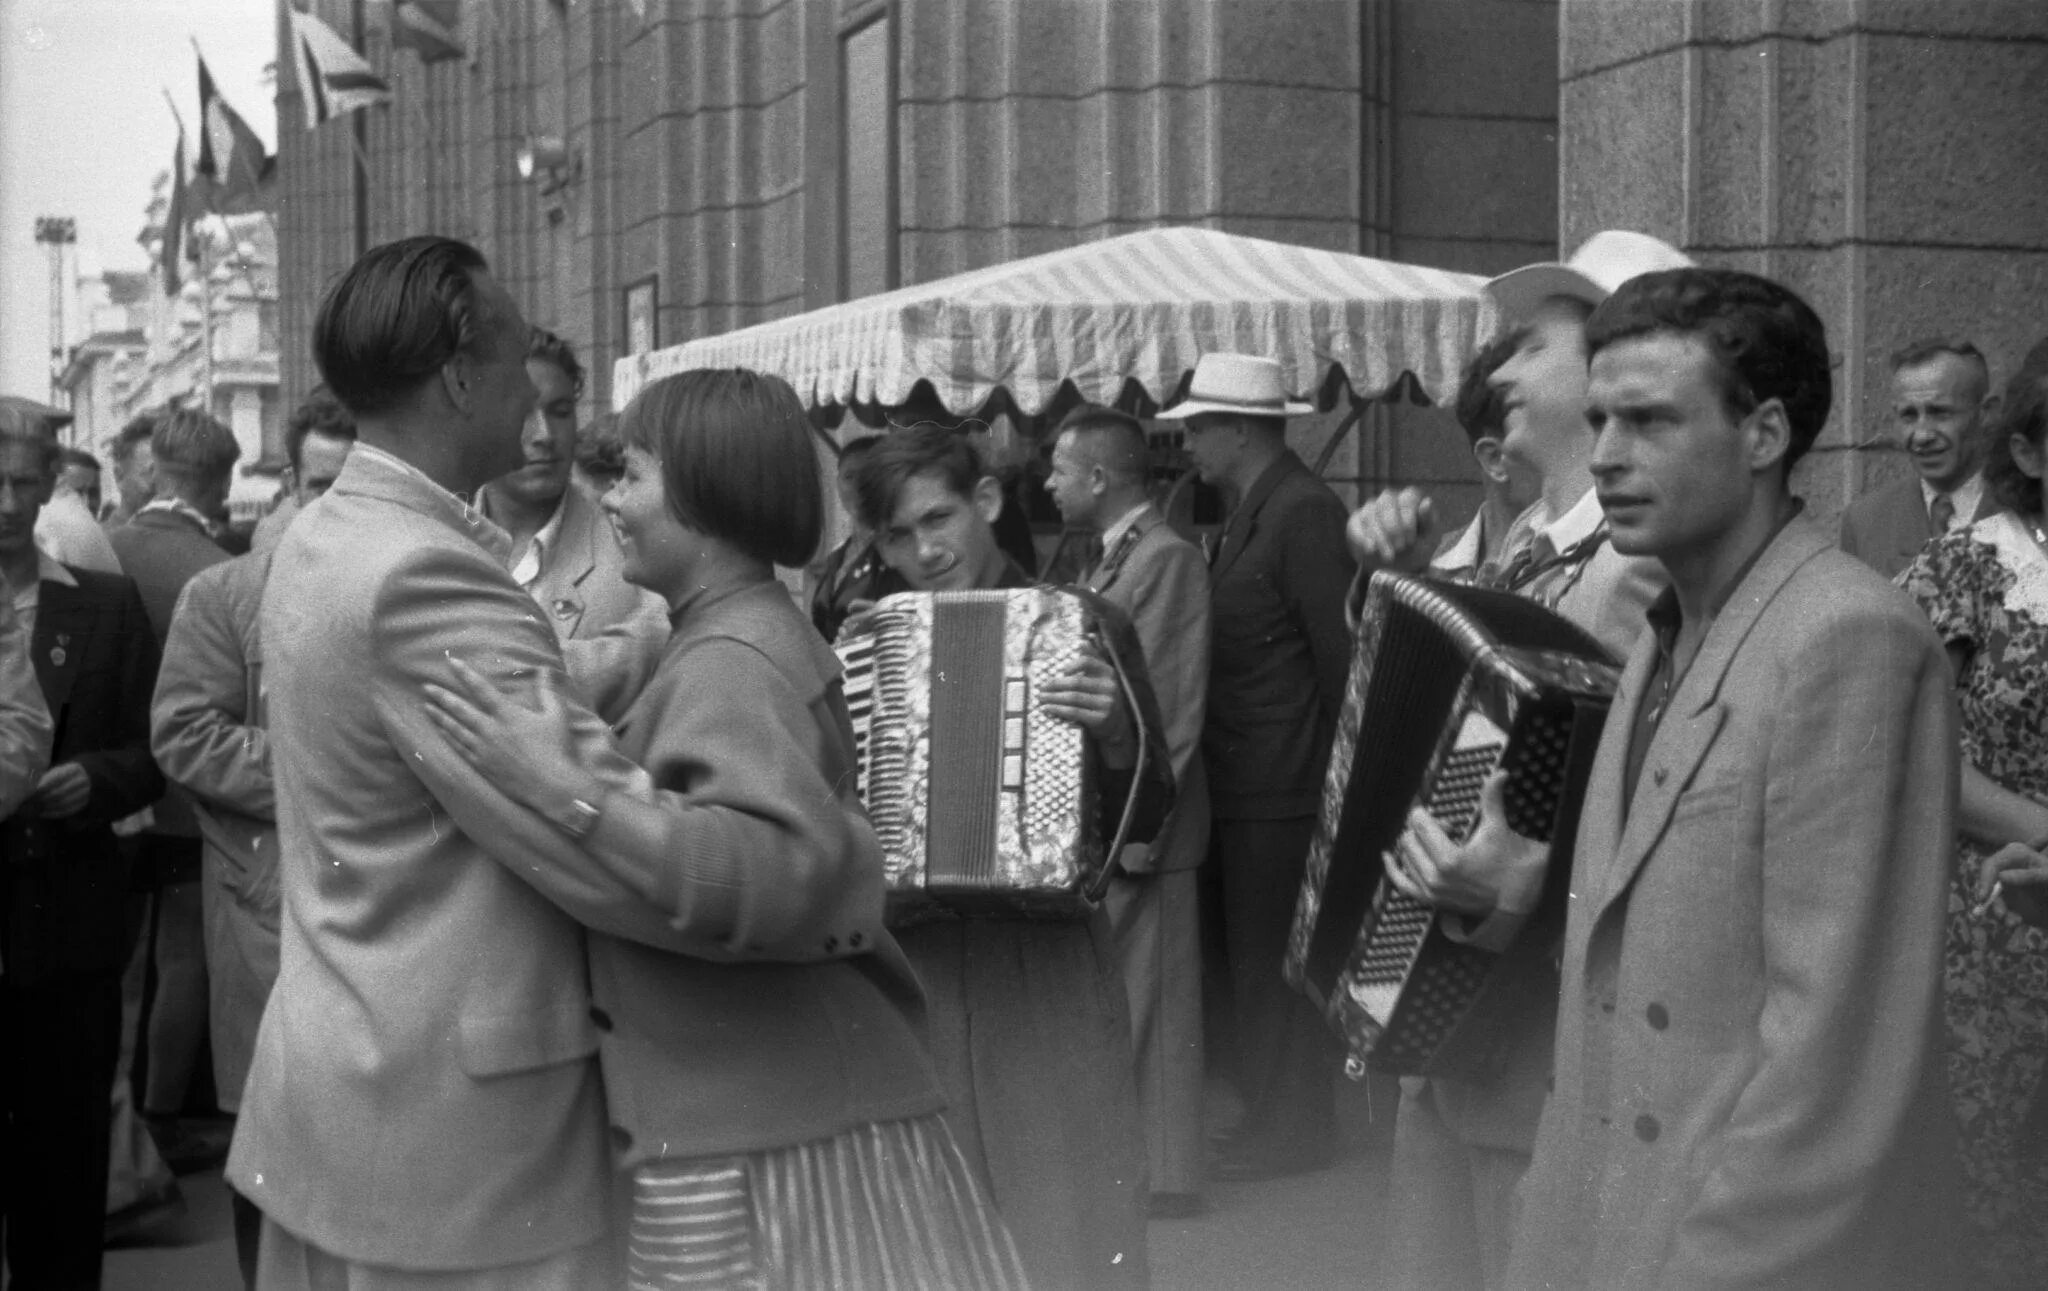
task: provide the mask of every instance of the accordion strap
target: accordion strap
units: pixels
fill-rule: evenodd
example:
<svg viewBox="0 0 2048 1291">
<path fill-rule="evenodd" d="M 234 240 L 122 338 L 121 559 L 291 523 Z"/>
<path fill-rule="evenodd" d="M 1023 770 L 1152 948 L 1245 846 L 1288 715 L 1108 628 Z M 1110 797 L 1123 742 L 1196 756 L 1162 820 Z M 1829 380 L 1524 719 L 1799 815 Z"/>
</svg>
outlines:
<svg viewBox="0 0 2048 1291">
<path fill-rule="evenodd" d="M 1114 876 L 1121 871 L 1121 855 L 1131 829 L 1151 756 L 1151 741 L 1143 713 L 1123 661 L 1107 633 L 1097 632 L 1095 636 L 1116 675 L 1137 740 L 1137 751 L 1130 784 L 1116 833 L 1110 845 L 1101 871 L 1085 894 L 1089 902 L 1100 902 Z"/>
</svg>

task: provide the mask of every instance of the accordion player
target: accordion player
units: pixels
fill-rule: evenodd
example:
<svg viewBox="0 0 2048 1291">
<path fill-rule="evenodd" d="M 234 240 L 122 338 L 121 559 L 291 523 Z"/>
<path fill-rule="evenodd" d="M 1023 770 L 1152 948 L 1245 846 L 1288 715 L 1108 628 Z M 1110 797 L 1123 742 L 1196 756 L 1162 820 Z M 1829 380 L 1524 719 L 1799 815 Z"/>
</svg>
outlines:
<svg viewBox="0 0 2048 1291">
<path fill-rule="evenodd" d="M 1104 620 L 1115 612 L 1089 594 L 1066 588 L 1032 587 L 1002 590 L 898 593 L 884 598 L 836 642 L 854 735 L 857 784 L 883 851 L 893 922 L 944 915 L 1061 918 L 1084 916 L 1098 902 L 1113 872 L 1112 859 L 1139 819 L 1165 810 L 1146 789 L 1163 764 L 1151 733 L 1159 727 L 1148 684 L 1127 670 L 1136 641 Z M 1080 728 L 1045 712 L 1037 701 L 1039 687 L 1077 658 L 1092 639 L 1117 672 L 1138 738 L 1139 760 L 1123 793 L 1125 774 L 1104 770 L 1092 739 Z M 1114 813 L 1103 829 L 1105 793 Z"/>
<path fill-rule="evenodd" d="M 1370 585 L 1285 964 L 1286 978 L 1315 1002 L 1347 1042 L 1347 1074 L 1361 1077 L 1367 1067 L 1402 1074 L 1474 1076 L 1492 1070 L 1500 1059 L 1491 1044 L 1503 1020 L 1495 988 L 1513 974 L 1537 971 L 1562 921 L 1576 818 L 1619 671 L 1603 646 L 1575 625 L 1530 600 L 1504 592 L 1382 571 Z M 1476 823 L 1481 787 L 1497 768 L 1505 773 L 1506 822 L 1515 832 L 1550 848 L 1543 895 L 1515 943 L 1498 953 L 1461 941 L 1445 929 L 1438 910 L 1404 894 L 1385 878 L 1382 857 L 1395 846 L 1413 807 L 1426 809 L 1453 839 L 1464 839 Z"/>
</svg>

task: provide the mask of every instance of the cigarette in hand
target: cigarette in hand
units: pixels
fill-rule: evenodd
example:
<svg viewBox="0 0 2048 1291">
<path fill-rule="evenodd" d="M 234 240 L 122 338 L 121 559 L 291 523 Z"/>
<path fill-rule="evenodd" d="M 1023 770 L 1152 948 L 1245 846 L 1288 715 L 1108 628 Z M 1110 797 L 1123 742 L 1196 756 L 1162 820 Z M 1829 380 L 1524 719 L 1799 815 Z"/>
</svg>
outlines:
<svg viewBox="0 0 2048 1291">
<path fill-rule="evenodd" d="M 1982 918 L 2002 894 L 2002 880 L 1994 882 L 1992 887 L 1983 900 L 1972 907 L 1970 915 L 1974 918 Z"/>
</svg>

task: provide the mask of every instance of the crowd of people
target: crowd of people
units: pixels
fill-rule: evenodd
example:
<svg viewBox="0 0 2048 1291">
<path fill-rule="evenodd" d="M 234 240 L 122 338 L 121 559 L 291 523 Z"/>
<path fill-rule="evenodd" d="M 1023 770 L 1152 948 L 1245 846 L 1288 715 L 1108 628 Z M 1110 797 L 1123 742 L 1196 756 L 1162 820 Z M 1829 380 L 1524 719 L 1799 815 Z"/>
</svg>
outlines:
<svg viewBox="0 0 2048 1291">
<path fill-rule="evenodd" d="M 692 371 L 652 383 L 589 445 L 575 348 L 528 322 L 473 247 L 436 237 L 375 247 L 328 288 L 311 331 L 322 386 L 290 420 L 282 502 L 241 545 L 221 522 L 238 448 L 229 429 L 195 408 L 139 417 L 110 447 L 117 496 L 102 515 L 97 463 L 24 414 L 0 409 L 0 1017 L 14 1060 L 1 1064 L 0 1211 L 13 1287 L 96 1287 L 109 1220 L 167 1197 L 184 1107 L 204 1084 L 235 1123 L 227 1167 L 241 1276 L 249 1287 L 1144 1287 L 1147 1218 L 1200 1214 L 1207 1184 L 1313 1173 L 1334 1159 L 1342 1044 L 1282 970 L 1371 575 L 1384 568 L 1512 591 L 1579 625 L 1624 665 L 1582 807 L 1562 932 L 1531 920 L 1552 851 L 1508 827 L 1497 776 L 1464 838 L 1419 810 L 1388 857 L 1348 859 L 1432 906 L 1449 936 L 1518 953 L 1494 1070 L 1401 1080 L 1380 1259 L 1357 1282 L 1403 1288 L 2000 1286 L 2048 1284 L 2048 581 L 2048 360 L 2024 362 L 1999 392 L 1982 352 L 1961 338 L 1914 340 L 1893 357 L 1891 421 L 1916 470 L 1822 530 L 1789 487 L 1833 406 L 1825 324 L 1791 289 L 1618 230 L 1487 285 L 1508 330 L 1471 359 L 1457 402 L 1484 494 L 1457 533 L 1421 489 L 1390 489 L 1352 512 L 1287 445 L 1295 403 L 1272 356 L 1210 353 L 1159 418 L 1230 510 L 1199 546 L 1162 511 L 1144 422 L 1086 406 L 1048 434 L 1046 491 L 1068 528 L 1099 540 L 1074 583 L 1103 632 L 1031 700 L 1081 731 L 1102 771 L 1102 835 L 1130 828 L 1100 906 L 1077 918 L 893 918 L 834 649 L 885 595 L 1038 586 L 1028 532 L 974 439 L 930 421 L 846 441 L 835 482 L 852 534 L 821 558 L 829 501 L 807 412 L 782 380 L 742 370 Z M 1237 1124 L 1205 1132 L 1206 1056 L 1236 1088 Z M 792 599 L 776 567 L 810 567 L 810 604 Z"/>
</svg>

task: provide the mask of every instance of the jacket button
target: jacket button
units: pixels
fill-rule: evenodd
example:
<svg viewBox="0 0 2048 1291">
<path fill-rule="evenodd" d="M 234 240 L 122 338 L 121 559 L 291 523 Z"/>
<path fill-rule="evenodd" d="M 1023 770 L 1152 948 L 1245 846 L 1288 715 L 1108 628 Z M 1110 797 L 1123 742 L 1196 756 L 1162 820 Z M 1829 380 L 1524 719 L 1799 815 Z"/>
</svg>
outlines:
<svg viewBox="0 0 2048 1291">
<path fill-rule="evenodd" d="M 848 942 L 849 946 L 856 949 L 860 947 L 864 944 L 864 934 L 860 932 L 855 932 L 849 935 Z"/>
<path fill-rule="evenodd" d="M 609 1130 L 609 1136 L 614 1149 L 622 1153 L 630 1149 L 633 1140 L 631 1134 L 623 1128 L 618 1126 L 611 1126 Z"/>
<path fill-rule="evenodd" d="M 836 936 L 827 936 L 824 941 L 824 951 L 828 954 L 835 953 L 838 947 L 838 940 Z"/>
<path fill-rule="evenodd" d="M 1646 1020 L 1651 1028 L 1658 1031 L 1664 1031 L 1669 1026 L 1669 1017 L 1667 1009 L 1660 1003 L 1651 1003 L 1646 1010 Z"/>
<path fill-rule="evenodd" d="M 1616 1010 L 1615 1000 L 1607 999 L 1600 1002 L 1601 1013 L 1610 1015 L 1614 1014 Z"/>
<path fill-rule="evenodd" d="M 1653 781 L 1655 785 L 1660 787 L 1664 785 L 1668 777 L 1668 769 L 1660 767 L 1653 772 Z"/>
<path fill-rule="evenodd" d="M 1661 1127 L 1657 1119 L 1652 1115 L 1646 1113 L 1638 1116 L 1633 1127 L 1638 1138 L 1645 1143 L 1655 1143 L 1661 1132 Z"/>
<path fill-rule="evenodd" d="M 600 1007 L 592 1006 L 589 1011 L 590 1020 L 600 1031 L 609 1032 L 613 1029 L 613 1023 L 609 1014 Z"/>
</svg>

